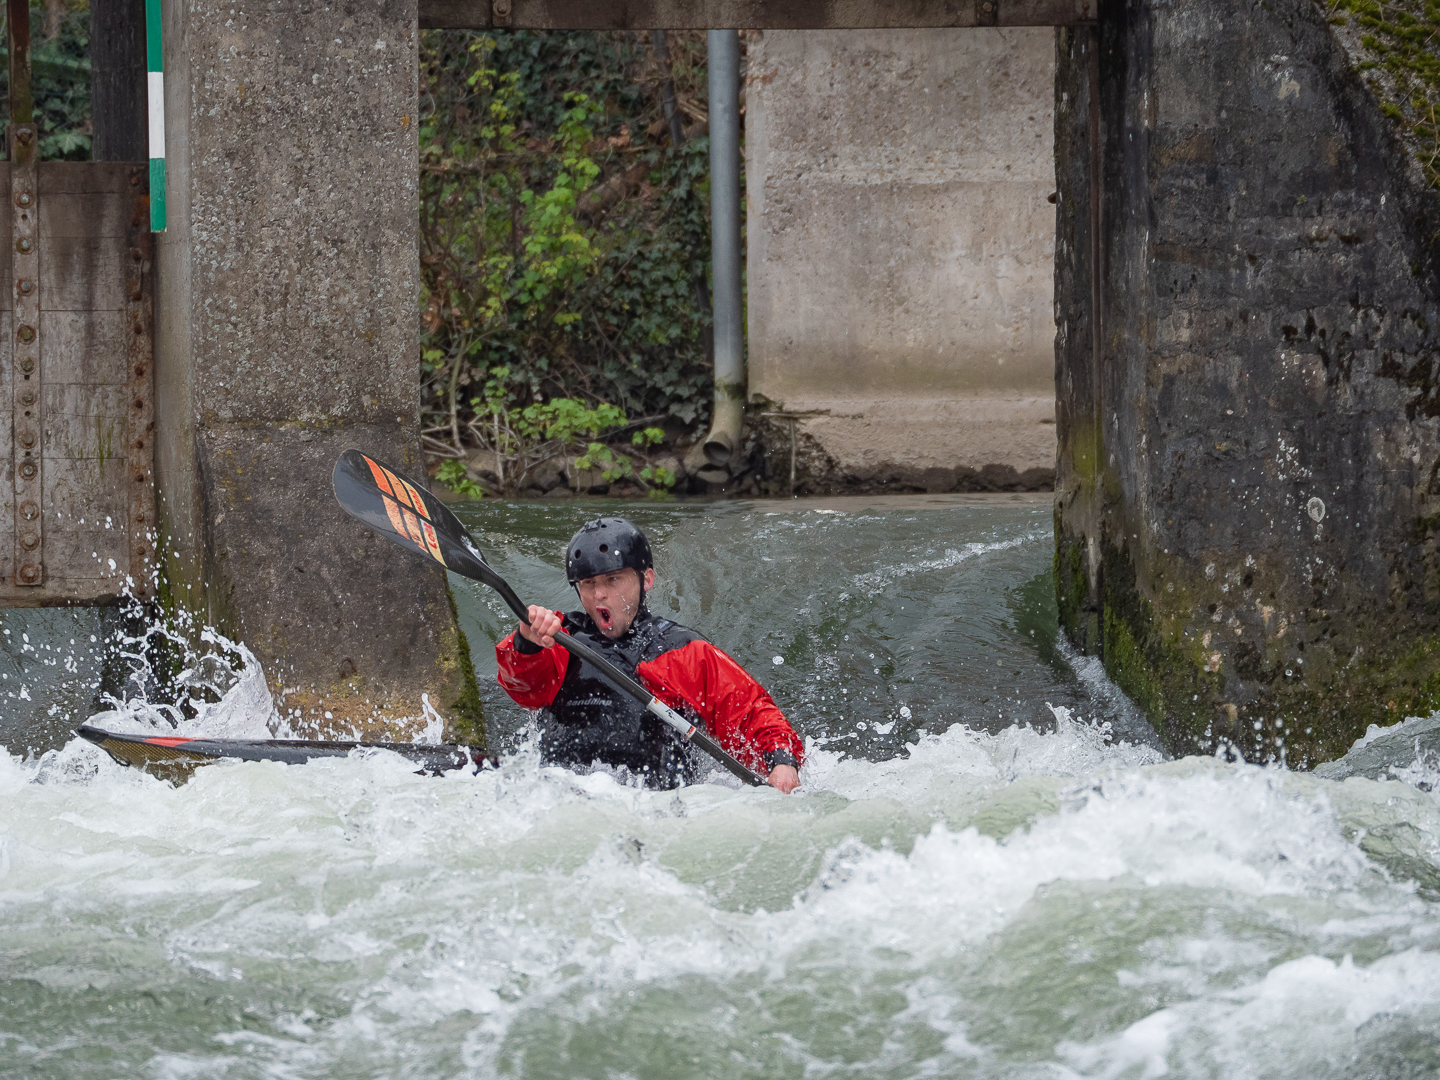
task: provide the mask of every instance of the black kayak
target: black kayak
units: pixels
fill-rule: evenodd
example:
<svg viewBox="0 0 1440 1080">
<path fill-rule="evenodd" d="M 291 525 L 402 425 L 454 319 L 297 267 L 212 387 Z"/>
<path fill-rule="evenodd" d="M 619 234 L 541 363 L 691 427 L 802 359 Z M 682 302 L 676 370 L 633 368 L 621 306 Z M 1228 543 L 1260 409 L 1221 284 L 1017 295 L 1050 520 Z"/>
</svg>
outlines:
<svg viewBox="0 0 1440 1080">
<path fill-rule="evenodd" d="M 358 749 L 380 749 L 394 752 L 421 766 L 420 771 L 431 774 L 464 768 L 479 769 L 486 760 L 495 760 L 482 752 L 463 745 L 344 741 L 217 739 L 173 736 L 148 736 L 111 732 L 82 723 L 75 733 L 98 745 L 120 764 L 137 766 L 184 767 L 198 765 L 224 758 L 255 761 L 302 763 L 318 758 L 343 757 Z"/>
</svg>

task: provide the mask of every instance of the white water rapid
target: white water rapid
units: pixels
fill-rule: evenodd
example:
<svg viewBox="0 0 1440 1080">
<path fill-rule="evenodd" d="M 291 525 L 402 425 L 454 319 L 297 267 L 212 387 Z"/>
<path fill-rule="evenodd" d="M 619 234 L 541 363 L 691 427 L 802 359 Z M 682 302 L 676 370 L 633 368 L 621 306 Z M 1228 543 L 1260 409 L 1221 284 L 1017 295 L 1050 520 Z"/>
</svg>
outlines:
<svg viewBox="0 0 1440 1080">
<path fill-rule="evenodd" d="M 215 763 L 177 784 L 120 766 L 80 739 L 39 754 L 0 751 L 0 1078 L 636 1078 L 1106 1078 L 1415 1078 L 1440 1076 L 1440 772 L 1421 762 L 1392 779 L 1335 779 L 1202 757 L 1173 761 L 1127 733 L 1104 676 L 1038 658 L 1022 598 L 1049 556 L 1028 509 L 947 544 L 924 540 L 925 521 L 887 526 L 908 543 L 854 600 L 807 600 L 776 587 L 770 622 L 751 608 L 753 648 L 741 658 L 777 692 L 812 747 L 798 795 L 737 788 L 727 779 L 655 793 L 540 765 L 514 714 L 487 698 L 503 756 L 501 768 L 429 777 L 384 751 L 305 764 Z M 992 599 L 950 643 L 984 679 L 927 674 L 937 607 L 925 607 L 913 651 L 895 627 L 901 605 L 952 603 L 943 590 L 963 578 Z M 997 717 L 989 672 L 1019 663 L 1032 650 Z M 815 562 L 827 536 L 860 541 L 838 521 L 818 527 L 796 558 Z M 727 586 L 677 574 L 682 604 L 705 592 L 718 607 Z M 270 706 L 267 697 L 213 714 L 238 728 Z M 846 675 L 849 635 L 863 639 L 865 680 Z M 1023 542 L 950 559 L 993 535 Z M 972 518 L 951 518 L 932 526 L 950 537 Z M 668 535 L 678 549 L 689 543 L 683 520 Z M 970 688 L 946 705 L 944 680 Z M 242 680 L 222 700 L 255 691 Z M 812 610 L 788 624 L 779 611 Z"/>
</svg>

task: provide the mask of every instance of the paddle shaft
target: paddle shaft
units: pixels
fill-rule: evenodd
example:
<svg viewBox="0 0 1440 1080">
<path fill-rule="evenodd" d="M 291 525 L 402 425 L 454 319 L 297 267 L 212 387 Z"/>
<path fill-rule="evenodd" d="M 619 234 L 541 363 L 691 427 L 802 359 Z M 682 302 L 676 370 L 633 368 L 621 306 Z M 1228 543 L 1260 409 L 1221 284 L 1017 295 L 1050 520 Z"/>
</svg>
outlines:
<svg viewBox="0 0 1440 1080">
<path fill-rule="evenodd" d="M 334 493 L 342 508 L 361 523 L 414 554 L 436 561 L 453 573 L 476 580 L 495 590 L 523 623 L 529 626 L 528 609 L 507 582 L 493 570 L 459 518 L 428 491 L 428 484 L 416 482 L 353 449 L 341 454 L 333 474 Z M 605 678 L 749 785 L 764 786 L 766 779 L 743 765 L 704 732 L 666 705 L 629 674 L 592 647 L 568 634 L 561 634 L 556 642 L 570 653 L 593 665 Z"/>
<path fill-rule="evenodd" d="M 567 633 L 555 635 L 556 645 L 594 666 L 618 689 L 630 696 L 689 741 L 694 743 L 714 758 L 731 773 L 752 786 L 765 786 L 767 780 L 735 759 L 706 733 L 668 706 L 636 680 L 593 647 Z M 528 612 L 507 584 L 503 590 L 498 590 L 523 624 L 529 626 Z"/>
</svg>

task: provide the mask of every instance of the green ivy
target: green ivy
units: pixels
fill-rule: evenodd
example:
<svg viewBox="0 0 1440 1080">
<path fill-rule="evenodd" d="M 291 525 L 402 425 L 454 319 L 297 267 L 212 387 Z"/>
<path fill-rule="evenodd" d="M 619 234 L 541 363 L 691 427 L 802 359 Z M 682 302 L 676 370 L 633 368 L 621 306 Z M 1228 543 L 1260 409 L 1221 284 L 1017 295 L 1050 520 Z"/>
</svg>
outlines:
<svg viewBox="0 0 1440 1080">
<path fill-rule="evenodd" d="M 1366 58 L 1356 65 L 1380 100 L 1382 112 L 1399 126 L 1402 137 L 1432 185 L 1440 188 L 1440 0 L 1392 0 L 1386 4 L 1374 0 L 1324 0 L 1331 24 L 1347 27 L 1354 20 Z"/>
<path fill-rule="evenodd" d="M 466 468 L 460 460 L 451 458 L 442 462 L 437 469 L 436 479 L 457 495 L 467 498 L 482 498 L 485 490 L 469 478 Z"/>
<path fill-rule="evenodd" d="M 600 469 L 602 479 L 609 483 L 625 480 L 636 481 L 646 492 L 648 497 L 655 499 L 665 499 L 670 497 L 670 490 L 676 482 L 676 473 L 664 467 L 649 464 L 637 472 L 632 459 L 623 452 L 598 442 L 591 442 L 584 455 L 575 460 L 576 469 L 587 470 Z M 663 437 L 659 429 L 646 429 L 658 434 Z"/>
<path fill-rule="evenodd" d="M 689 423 L 705 421 L 711 392 L 705 341 L 710 317 L 699 301 L 691 266 L 708 266 L 708 139 L 696 138 L 676 150 L 644 131 L 661 115 L 647 35 L 601 33 L 428 31 L 422 37 L 420 151 L 421 155 L 422 335 L 427 435 L 457 451 L 505 437 L 485 434 L 498 418 L 521 436 L 527 408 L 539 408 L 534 423 L 561 423 L 564 409 L 608 404 L 622 415 L 670 415 Z M 613 177 L 643 172 L 639 191 L 596 214 L 582 212 L 585 196 Z M 703 100 L 704 67 L 683 60 L 704 52 L 681 49 L 675 79 Z"/>
</svg>

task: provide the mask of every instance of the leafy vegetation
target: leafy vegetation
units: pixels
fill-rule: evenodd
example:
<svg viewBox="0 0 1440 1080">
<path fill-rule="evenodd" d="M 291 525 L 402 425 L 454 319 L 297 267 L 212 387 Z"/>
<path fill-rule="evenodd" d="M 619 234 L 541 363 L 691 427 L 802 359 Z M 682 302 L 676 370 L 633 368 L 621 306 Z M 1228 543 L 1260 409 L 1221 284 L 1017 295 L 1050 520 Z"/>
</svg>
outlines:
<svg viewBox="0 0 1440 1080">
<path fill-rule="evenodd" d="M 31 3 L 31 64 L 35 119 L 40 135 L 40 157 L 45 160 L 89 160 L 92 139 L 91 116 L 88 0 L 53 0 L 44 4 Z M 0 86 L 8 103 L 8 35 L 0 35 Z"/>
<path fill-rule="evenodd" d="M 1440 188 L 1440 0 L 1328 0 L 1327 6 L 1332 24 L 1357 29 L 1366 58 L 1357 65 L 1378 97 L 1383 111 L 1401 128 L 1403 138 L 1431 184 Z"/>
<path fill-rule="evenodd" d="M 626 478 L 655 494 L 667 492 L 677 480 L 673 471 L 648 465 L 637 471 L 627 453 L 594 440 L 633 428 L 623 410 L 606 402 L 594 405 L 572 398 L 556 398 L 523 406 L 514 405 L 509 396 L 510 371 L 502 366 L 489 373 L 482 396 L 471 399 L 477 414 L 467 425 L 489 452 L 484 457 L 496 487 L 505 491 L 519 491 L 541 469 L 579 473 L 598 468 L 607 484 Z M 435 476 L 456 494 L 478 498 L 484 490 L 470 478 L 466 465 L 453 457 L 441 463 Z M 640 451 L 661 444 L 665 431 L 652 426 L 633 433 L 629 444 Z"/>
<path fill-rule="evenodd" d="M 651 498 L 666 499 L 677 480 L 675 472 L 661 465 L 647 465 L 637 471 L 631 458 L 625 454 L 601 443 L 591 442 L 584 455 L 575 459 L 575 467 L 580 470 L 600 469 L 602 480 L 609 484 L 626 479 L 639 484 Z M 661 428 L 649 427 L 635 433 L 630 440 L 633 446 L 641 449 L 661 443 L 665 435 Z"/>
<path fill-rule="evenodd" d="M 493 455 L 502 488 L 513 490 L 536 468 L 587 443 L 626 433 L 632 415 L 704 422 L 710 390 L 708 284 L 708 139 L 702 134 L 673 147 L 667 138 L 659 91 L 661 77 L 648 36 L 628 34 L 430 31 L 421 38 L 421 190 L 422 336 L 427 450 L 438 456 Z M 703 35 L 671 36 L 676 88 L 693 121 L 704 93 Z M 664 490 L 664 476 L 628 469 L 618 449 L 608 449 L 607 469 Z"/>
</svg>

